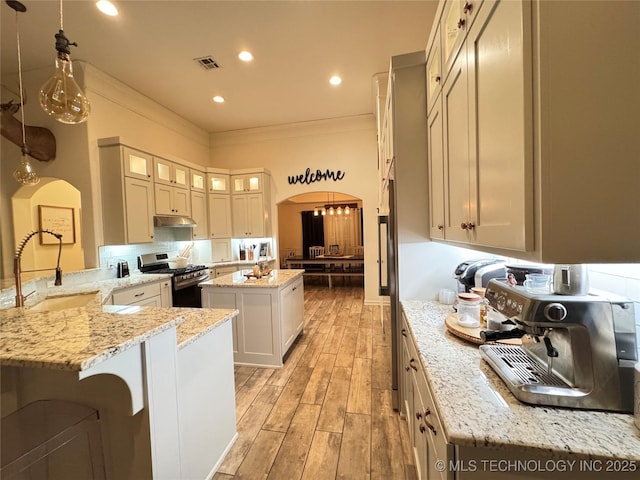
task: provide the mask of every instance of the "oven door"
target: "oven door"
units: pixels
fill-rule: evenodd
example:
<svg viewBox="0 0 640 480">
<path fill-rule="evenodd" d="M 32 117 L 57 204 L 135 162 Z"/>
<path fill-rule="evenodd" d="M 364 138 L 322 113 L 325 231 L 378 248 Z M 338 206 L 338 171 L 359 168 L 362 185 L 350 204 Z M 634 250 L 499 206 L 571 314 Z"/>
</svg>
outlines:
<svg viewBox="0 0 640 480">
<path fill-rule="evenodd" d="M 173 307 L 181 307 L 202 308 L 201 289 L 198 284 L 209 279 L 209 275 L 208 274 L 199 278 L 191 284 L 186 286 L 182 285 L 176 289 L 175 284 L 172 283 Z"/>
</svg>

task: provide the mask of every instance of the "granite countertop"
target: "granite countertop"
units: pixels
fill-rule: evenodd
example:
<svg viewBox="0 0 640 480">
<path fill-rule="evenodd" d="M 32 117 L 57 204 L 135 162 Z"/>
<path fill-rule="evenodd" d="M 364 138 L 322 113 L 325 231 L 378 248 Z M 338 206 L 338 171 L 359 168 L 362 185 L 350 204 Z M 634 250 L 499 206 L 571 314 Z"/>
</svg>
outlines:
<svg viewBox="0 0 640 480">
<path fill-rule="evenodd" d="M 293 281 L 305 272 L 301 269 L 274 269 L 268 275 L 258 279 L 252 277 L 248 278 L 240 271 L 225 275 L 198 284 L 203 287 L 230 287 L 253 288 L 278 288 L 287 284 Z"/>
<path fill-rule="evenodd" d="M 9 308 L 0 310 L 0 364 L 10 366 L 21 366 L 78 371 L 85 370 L 172 327 L 177 326 L 177 348 L 182 349 L 200 337 L 238 314 L 238 310 L 103 305 L 115 290 L 169 278 L 169 275 L 139 274 L 127 278 L 90 281 L 79 285 L 66 285 L 47 289 L 46 299 L 93 293 L 95 298 L 82 307 L 46 311 L 26 308 Z M 43 300 L 46 296 L 41 296 L 37 301 Z"/>
<path fill-rule="evenodd" d="M 486 362 L 481 358 L 478 346 L 464 341 L 449 333 L 444 325 L 444 320 L 452 311 L 451 307 L 432 301 L 402 301 L 401 304 L 415 340 L 447 439 L 451 443 L 463 446 L 504 448 L 509 447 L 537 448 L 550 452 L 579 454 L 588 456 L 611 457 L 640 460 L 640 430 L 634 426 L 632 414 L 625 414 L 527 405 L 514 397 L 503 382 Z"/>
</svg>

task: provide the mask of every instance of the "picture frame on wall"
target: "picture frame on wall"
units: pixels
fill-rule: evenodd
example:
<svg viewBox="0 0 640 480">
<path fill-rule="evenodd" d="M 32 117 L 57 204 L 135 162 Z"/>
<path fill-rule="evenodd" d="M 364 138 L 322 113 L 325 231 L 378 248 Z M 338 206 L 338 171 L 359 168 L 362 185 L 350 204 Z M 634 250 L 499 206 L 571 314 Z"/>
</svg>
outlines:
<svg viewBox="0 0 640 480">
<path fill-rule="evenodd" d="M 39 230 L 48 230 L 57 233 L 62 234 L 62 244 L 72 244 L 76 243 L 75 221 L 74 208 L 70 207 L 42 205 L 38 205 L 39 221 Z M 60 242 L 55 237 L 41 232 L 40 235 L 40 245 L 56 245 Z"/>
</svg>

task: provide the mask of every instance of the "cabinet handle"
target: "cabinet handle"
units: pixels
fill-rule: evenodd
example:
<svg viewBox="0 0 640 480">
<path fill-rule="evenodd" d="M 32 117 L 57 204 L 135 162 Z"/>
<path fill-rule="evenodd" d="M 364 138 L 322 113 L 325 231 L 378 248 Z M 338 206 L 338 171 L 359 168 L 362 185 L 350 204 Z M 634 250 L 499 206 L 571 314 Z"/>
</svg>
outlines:
<svg viewBox="0 0 640 480">
<path fill-rule="evenodd" d="M 466 222 L 462 222 L 461 225 L 461 229 L 466 230 L 467 228 L 467 224 Z"/>
<path fill-rule="evenodd" d="M 431 412 L 429 408 L 427 408 L 424 414 L 425 418 L 431 414 Z"/>
<path fill-rule="evenodd" d="M 144 292 L 138 294 L 134 294 L 134 297 L 140 297 L 144 295 L 146 293 Z"/>
<path fill-rule="evenodd" d="M 442 230 L 444 229 L 444 225 L 440 224 L 437 226 L 438 230 Z"/>
<path fill-rule="evenodd" d="M 293 286 L 292 291 L 294 291 L 298 288 L 296 287 L 294 287 Z"/>
<path fill-rule="evenodd" d="M 466 14 L 470 13 L 472 11 L 473 5 L 471 2 L 468 1 L 464 3 L 463 12 Z"/>
<path fill-rule="evenodd" d="M 469 230 L 473 230 L 475 228 L 475 224 L 471 222 L 470 221 L 467 225 L 467 229 Z"/>
<path fill-rule="evenodd" d="M 458 29 L 462 29 L 464 26 L 466 22 L 466 20 L 462 18 L 461 17 L 457 23 L 457 25 Z"/>
<path fill-rule="evenodd" d="M 425 423 L 427 426 L 432 432 L 434 436 L 437 435 L 437 432 L 435 427 L 425 419 Z"/>
<path fill-rule="evenodd" d="M 437 75 L 434 80 L 435 80 L 436 83 L 440 83 L 441 79 L 441 76 L 439 75 Z"/>
<path fill-rule="evenodd" d="M 403 337 L 407 337 L 407 333 L 406 329 L 402 329 L 401 333 Z"/>
<path fill-rule="evenodd" d="M 414 371 L 418 371 L 418 369 L 415 365 L 415 359 L 411 359 L 409 363 L 410 368 L 414 370 Z"/>
<path fill-rule="evenodd" d="M 421 435 L 422 433 L 423 435 L 426 430 L 423 424 L 420 424 L 419 428 Z"/>
<path fill-rule="evenodd" d="M 405 366 L 405 371 L 407 371 L 407 373 L 410 369 L 410 368 L 408 365 L 406 368 Z"/>
<path fill-rule="evenodd" d="M 417 420 L 420 420 L 422 418 L 422 414 L 420 412 L 416 412 L 416 414 L 415 415 Z"/>
</svg>

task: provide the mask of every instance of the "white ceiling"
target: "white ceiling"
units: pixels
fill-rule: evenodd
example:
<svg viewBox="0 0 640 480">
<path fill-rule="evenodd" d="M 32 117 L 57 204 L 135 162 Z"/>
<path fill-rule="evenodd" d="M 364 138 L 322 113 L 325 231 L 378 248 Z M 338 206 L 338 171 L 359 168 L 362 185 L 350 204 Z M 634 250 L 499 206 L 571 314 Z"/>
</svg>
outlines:
<svg viewBox="0 0 640 480">
<path fill-rule="evenodd" d="M 79 46 L 72 48 L 71 59 L 84 60 L 154 100 L 208 132 L 215 132 L 373 113 L 372 80 L 374 74 L 387 71 L 390 56 L 425 49 L 438 1 L 203 1 L 118 0 L 120 17 L 106 17 L 97 11 L 92 0 L 64 0 L 64 33 Z M 54 35 L 59 27 L 59 1 L 21 0 L 28 10 L 19 16 L 23 71 L 55 64 Z M 0 13 L 2 22 L 1 67 L 3 76 L 16 74 L 15 12 L 2 2 Z M 221 69 L 206 71 L 192 59 L 210 54 L 221 65 Z M 243 49 L 251 50 L 256 60 L 249 64 L 239 61 L 236 54 Z M 327 81 L 335 73 L 343 77 L 343 84 L 334 88 Z M 210 100 L 216 94 L 226 98 L 225 104 L 215 104 Z M 36 92 L 26 92 L 34 99 Z M 16 86 L 5 85 L 15 92 Z"/>
</svg>

